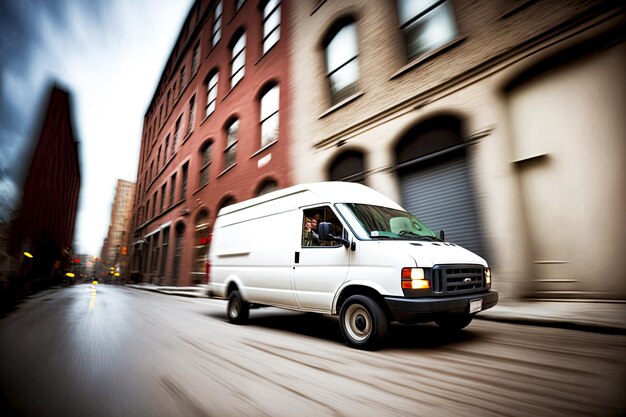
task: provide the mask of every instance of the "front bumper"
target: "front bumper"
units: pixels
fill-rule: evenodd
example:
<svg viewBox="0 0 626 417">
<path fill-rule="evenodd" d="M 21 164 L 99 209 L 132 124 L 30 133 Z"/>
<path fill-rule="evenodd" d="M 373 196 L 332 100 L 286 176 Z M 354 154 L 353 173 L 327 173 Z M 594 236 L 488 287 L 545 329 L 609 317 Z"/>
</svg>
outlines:
<svg viewBox="0 0 626 417">
<path fill-rule="evenodd" d="M 498 300 L 498 293 L 494 291 L 489 291 L 485 292 L 448 297 L 403 298 L 405 297 L 384 297 L 386 303 L 395 321 L 411 322 L 430 321 L 442 316 L 458 314 L 465 314 L 469 312 L 469 300 L 482 299 L 482 311 L 492 307 L 496 305 Z"/>
</svg>

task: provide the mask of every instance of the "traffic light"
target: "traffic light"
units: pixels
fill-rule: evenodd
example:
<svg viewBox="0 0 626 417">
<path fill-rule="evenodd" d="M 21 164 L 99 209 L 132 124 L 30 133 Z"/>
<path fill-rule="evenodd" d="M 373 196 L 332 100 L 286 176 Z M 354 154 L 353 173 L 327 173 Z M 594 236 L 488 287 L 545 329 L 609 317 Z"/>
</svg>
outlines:
<svg viewBox="0 0 626 417">
<path fill-rule="evenodd" d="M 124 255 L 128 254 L 127 253 L 127 248 L 126 246 L 122 246 L 121 250 L 121 254 Z"/>
</svg>

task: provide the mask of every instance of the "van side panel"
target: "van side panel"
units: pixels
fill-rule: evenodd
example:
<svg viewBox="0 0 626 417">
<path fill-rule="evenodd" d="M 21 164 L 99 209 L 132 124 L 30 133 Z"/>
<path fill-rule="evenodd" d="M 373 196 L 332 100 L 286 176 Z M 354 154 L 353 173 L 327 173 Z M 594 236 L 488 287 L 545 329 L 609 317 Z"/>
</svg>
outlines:
<svg viewBox="0 0 626 417">
<path fill-rule="evenodd" d="M 284 211 L 289 207 L 277 201 L 266 203 L 258 207 L 253 207 L 218 218 L 214 233 L 210 256 L 212 268 L 211 272 L 216 290 L 221 284 L 227 286 L 230 281 L 238 281 L 242 284 L 239 289 L 244 299 L 249 302 L 295 308 L 297 304 L 291 283 L 292 265 L 295 253 L 294 246 L 300 235 L 300 216 L 298 210 Z"/>
</svg>

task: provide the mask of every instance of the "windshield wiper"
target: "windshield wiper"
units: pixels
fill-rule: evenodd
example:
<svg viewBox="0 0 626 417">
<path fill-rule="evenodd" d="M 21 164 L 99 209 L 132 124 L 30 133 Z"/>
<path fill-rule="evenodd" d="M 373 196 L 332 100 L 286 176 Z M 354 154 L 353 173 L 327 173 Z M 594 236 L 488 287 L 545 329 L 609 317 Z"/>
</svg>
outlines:
<svg viewBox="0 0 626 417">
<path fill-rule="evenodd" d="M 408 231 L 403 231 L 403 232 L 399 234 L 403 237 L 409 235 L 412 237 L 416 237 L 420 239 L 417 240 L 437 241 L 441 240 L 435 237 L 425 235 L 421 235 Z"/>
</svg>

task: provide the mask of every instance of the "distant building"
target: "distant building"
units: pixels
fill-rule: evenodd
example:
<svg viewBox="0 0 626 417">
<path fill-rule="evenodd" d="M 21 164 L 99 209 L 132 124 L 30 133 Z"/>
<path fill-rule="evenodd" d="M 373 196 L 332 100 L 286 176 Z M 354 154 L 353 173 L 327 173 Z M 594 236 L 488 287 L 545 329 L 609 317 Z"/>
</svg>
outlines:
<svg viewBox="0 0 626 417">
<path fill-rule="evenodd" d="M 193 4 L 177 39 L 145 116 L 138 172 L 133 224 L 133 276 L 150 282 L 183 285 L 203 282 L 210 231 L 219 209 L 225 205 L 251 198 L 274 189 L 292 185 L 289 166 L 290 114 L 289 65 L 289 2 L 243 2 L 198 0 Z"/>
<path fill-rule="evenodd" d="M 626 19 L 623 4 L 611 1 L 478 1 L 344 0 L 293 2 L 289 20 L 293 29 L 291 71 L 293 103 L 291 144 L 295 183 L 328 180 L 359 181 L 388 195 L 437 231 L 444 228 L 447 238 L 484 256 L 494 268 L 496 286 L 502 297 L 585 298 L 626 298 L 626 282 L 620 260 L 626 252 L 626 133 L 624 119 L 626 112 Z"/>
<path fill-rule="evenodd" d="M 100 256 L 101 260 L 108 265 L 114 267 L 116 271 L 120 273 L 120 280 L 127 279 L 127 271 L 129 255 L 128 247 L 130 240 L 133 203 L 135 195 L 135 183 L 122 180 L 118 180 L 116 187 L 114 199 L 112 206 L 110 223 Z"/>
<path fill-rule="evenodd" d="M 53 280 L 67 262 L 72 247 L 80 184 L 80 174 L 78 144 L 75 140 L 71 112 L 70 94 L 55 84 L 50 90 L 48 103 L 34 151 L 26 176 L 22 192 L 22 198 L 11 233 L 10 246 L 11 254 L 21 261 L 22 272 L 33 278 L 45 283 Z M 24 252 L 31 254 L 32 258 L 25 257 Z"/>
</svg>

